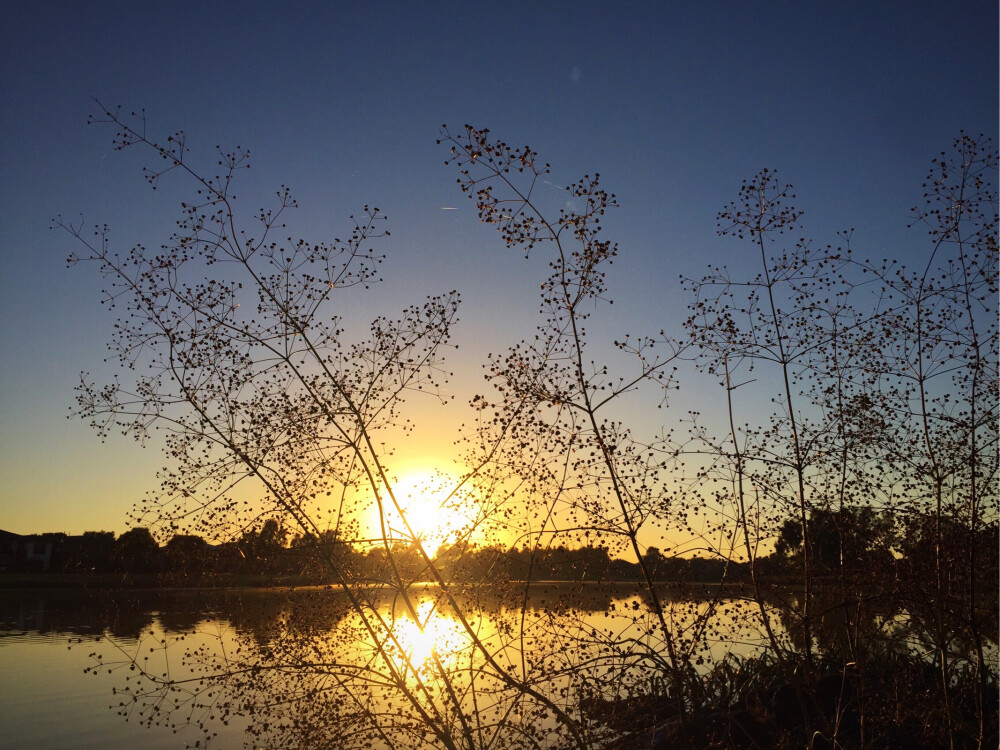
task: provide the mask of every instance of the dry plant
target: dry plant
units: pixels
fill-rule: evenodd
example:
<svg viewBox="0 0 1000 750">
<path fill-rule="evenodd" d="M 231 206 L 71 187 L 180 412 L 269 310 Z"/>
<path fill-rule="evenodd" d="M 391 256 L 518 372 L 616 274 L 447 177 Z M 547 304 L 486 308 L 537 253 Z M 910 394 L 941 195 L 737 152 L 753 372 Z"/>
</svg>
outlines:
<svg viewBox="0 0 1000 750">
<path fill-rule="evenodd" d="M 753 583 L 758 613 L 773 654 L 795 692 L 806 733 L 865 747 L 883 740 L 866 727 L 866 686 L 886 664 L 875 662 L 895 624 L 905 620 L 904 634 L 890 635 L 906 652 L 936 654 L 940 693 L 931 700 L 943 724 L 940 742 L 983 745 L 985 700 L 996 680 L 984 656 L 984 627 L 995 645 L 996 631 L 984 614 L 996 598 L 976 588 L 995 580 L 997 517 L 997 214 L 993 183 L 997 158 L 990 142 L 961 136 L 951 156 L 942 153 L 925 185 L 925 206 L 913 210 L 917 223 L 926 226 L 933 242 L 925 266 L 913 272 L 896 261 L 858 260 L 850 245 L 852 230 L 839 233 L 843 246 L 817 246 L 803 238 L 791 188 L 766 169 L 742 185 L 738 200 L 719 214 L 719 232 L 752 243 L 761 266 L 758 276 L 737 278 L 723 265 L 701 279 L 686 281 L 695 296 L 687 326 L 704 370 L 720 379 L 728 394 L 729 434 L 702 433 L 700 453 L 713 458 L 705 477 L 728 488 L 716 491 L 720 503 L 729 502 Z M 838 735 L 841 708 L 820 716 L 811 703 L 816 681 L 833 668 L 849 686 L 858 727 L 849 741 Z M 974 674 L 975 726 L 961 726 L 948 697 L 964 672 Z M 761 582 L 761 567 L 775 568 L 768 541 L 776 539 L 777 556 L 787 564 L 780 591 Z M 836 618 L 838 648 L 816 630 Z M 773 625 L 779 614 L 791 640 L 778 639 Z M 752 413 L 744 422 L 738 417 L 741 392 Z M 883 625 L 872 628 L 875 602 L 883 609 Z M 784 601 L 772 612 L 765 600 L 778 592 Z M 976 557 L 985 553 L 990 562 L 983 569 Z M 763 384 L 778 383 L 773 393 Z"/>
<path fill-rule="evenodd" d="M 405 402 L 417 393 L 440 399 L 460 296 L 454 290 L 375 321 L 359 336 L 339 313 L 379 282 L 384 215 L 366 206 L 345 241 L 315 243 L 290 237 L 284 221 L 296 202 L 283 186 L 273 208 L 242 214 L 232 188 L 250 152 L 220 152 L 216 177 L 193 165 L 183 132 L 158 143 L 147 135 L 145 117 L 102 107 L 94 122 L 115 127 L 117 149 L 143 149 L 158 165 L 144 170 L 151 187 L 177 175 L 194 188 L 171 239 L 157 250 L 114 251 L 107 228 L 56 220 L 82 248 L 69 260 L 96 263 L 107 284 L 105 303 L 119 312 L 111 344 L 122 374 L 111 383 L 81 382 L 77 411 L 103 435 L 114 429 L 163 444 L 170 460 L 158 489 L 137 506 L 134 521 L 166 537 L 180 530 L 247 550 L 290 547 L 288 557 L 335 589 L 275 613 L 268 628 L 188 642 L 181 671 L 150 668 L 137 644 L 99 662 L 129 668 L 123 709 L 153 723 L 200 724 L 210 739 L 215 722 L 248 716 L 255 741 L 306 747 L 612 748 L 624 738 L 735 746 L 830 741 L 838 746 L 879 747 L 892 720 L 872 707 L 887 688 L 884 666 L 894 659 L 909 669 L 931 650 L 938 686 L 926 695 L 928 714 L 942 718 L 940 737 L 955 745 L 988 743 L 996 625 L 986 612 L 982 558 L 997 527 L 997 396 L 995 155 L 988 144 L 960 138 L 955 157 L 937 162 L 919 218 L 935 243 L 924 272 L 855 259 L 847 231 L 841 248 L 785 239 L 800 232 L 792 192 L 766 169 L 750 180 L 720 216 L 720 232 L 751 242 L 761 270 L 751 279 L 734 278 L 722 264 L 688 285 L 695 294 L 684 337 L 622 335 L 609 356 L 595 356 L 585 328 L 591 315 L 611 300 L 606 274 L 619 248 L 601 235 L 601 218 L 616 203 L 593 174 L 565 188 L 580 209 L 549 213 L 535 191 L 549 169 L 530 148 L 513 148 L 472 127 L 440 134 L 462 189 L 509 247 L 548 261 L 535 334 L 487 360 L 487 391 L 469 404 L 475 419 L 460 435 L 462 475 L 439 495 L 459 521 L 449 544 L 430 551 L 394 477 L 392 449 L 410 429 Z M 691 359 L 721 381 L 727 395 L 728 429 L 717 434 L 695 423 L 693 439 L 638 434 L 615 413 L 626 394 L 664 405 L 682 362 Z M 543 583 L 563 560 L 610 579 L 610 553 L 634 558 L 638 580 L 624 593 L 603 580 L 556 588 Z M 718 585 L 701 592 L 666 589 L 662 577 L 694 563 L 714 564 L 715 583 L 746 582 L 743 598 Z M 712 647 L 747 631 L 759 636 L 756 661 L 713 655 Z M 676 539 L 698 539 L 703 558 L 690 561 Z M 772 408 L 740 417 L 742 397 Z M 769 394 L 758 379 L 769 370 L 779 388 Z M 833 680 L 839 691 L 831 705 L 823 699 Z M 364 528 L 374 506 L 375 536 Z"/>
</svg>

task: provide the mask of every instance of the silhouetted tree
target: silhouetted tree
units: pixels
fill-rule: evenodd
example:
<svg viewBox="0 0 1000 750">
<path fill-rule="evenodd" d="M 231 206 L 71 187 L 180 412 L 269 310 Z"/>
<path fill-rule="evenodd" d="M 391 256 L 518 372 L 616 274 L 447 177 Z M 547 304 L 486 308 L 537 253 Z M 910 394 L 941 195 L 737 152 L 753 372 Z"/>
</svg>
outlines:
<svg viewBox="0 0 1000 750">
<path fill-rule="evenodd" d="M 207 571 L 206 567 L 209 562 L 208 552 L 209 548 L 208 544 L 201 536 L 186 534 L 175 534 L 167 543 L 163 550 L 163 559 L 165 572 L 174 576 L 199 578 Z"/>
<path fill-rule="evenodd" d="M 244 532 L 237 543 L 238 548 L 244 561 L 244 568 L 248 573 L 278 572 L 282 563 L 282 554 L 284 550 L 287 534 L 276 519 L 267 519 L 259 531 L 255 528 Z"/>
<path fill-rule="evenodd" d="M 153 573 L 158 571 L 160 566 L 160 548 L 148 528 L 136 527 L 122 534 L 115 540 L 113 556 L 116 568 L 121 571 L 131 573 Z"/>
<path fill-rule="evenodd" d="M 343 572 L 344 576 L 349 578 L 356 575 L 356 555 L 352 545 L 340 538 L 336 530 L 325 530 L 320 535 L 308 534 L 297 536 L 292 539 L 284 557 L 292 568 L 306 574 L 324 577 L 328 575 L 328 571 L 321 561 L 326 560 Z"/>
<path fill-rule="evenodd" d="M 813 531 L 811 535 L 811 553 L 817 575 L 845 574 L 854 577 L 865 575 L 871 582 L 876 577 L 894 577 L 894 558 L 892 552 L 896 539 L 894 523 L 889 513 L 878 513 L 869 506 L 838 511 L 815 508 L 810 511 L 809 521 Z M 800 558 L 802 554 L 801 524 L 795 519 L 787 519 L 782 523 L 774 552 L 787 560 L 793 557 Z"/>
</svg>

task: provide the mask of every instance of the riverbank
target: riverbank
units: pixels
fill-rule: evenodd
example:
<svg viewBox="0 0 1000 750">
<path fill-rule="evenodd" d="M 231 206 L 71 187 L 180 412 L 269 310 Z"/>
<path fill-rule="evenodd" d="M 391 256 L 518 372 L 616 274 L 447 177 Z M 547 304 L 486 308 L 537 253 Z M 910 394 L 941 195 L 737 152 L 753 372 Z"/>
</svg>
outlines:
<svg viewBox="0 0 1000 750">
<path fill-rule="evenodd" d="M 68 590 L 158 590 L 244 589 L 305 587 L 310 586 L 322 588 L 316 581 L 301 576 L 243 575 L 220 578 L 211 582 L 197 581 L 190 582 L 165 580 L 157 574 L 134 574 L 38 573 L 0 573 L 0 590 Z"/>
<path fill-rule="evenodd" d="M 260 574 L 256 575 L 226 575 L 214 576 L 210 579 L 187 580 L 155 574 L 84 573 L 35 573 L 14 572 L 0 574 L 0 590 L 69 589 L 131 590 L 138 589 L 171 590 L 309 588 L 338 588 L 339 584 L 323 581 L 314 576 Z M 656 588 L 700 598 L 706 596 L 752 594 L 752 586 L 744 583 L 700 583 L 656 581 Z M 579 581 L 553 579 L 530 581 L 531 587 L 559 586 L 564 587 L 576 587 L 582 590 L 609 587 L 617 589 L 634 588 L 638 594 L 646 588 L 640 581 L 631 580 Z M 461 588 L 474 588 L 483 585 L 464 581 L 449 581 L 451 585 Z M 528 582 L 511 579 L 506 583 L 518 587 Z M 434 585 L 432 581 L 412 582 L 414 586 Z M 797 587 L 779 584 L 783 591 L 794 591 Z M 374 585 L 381 586 L 377 581 L 367 584 L 357 581 L 356 586 Z"/>
</svg>

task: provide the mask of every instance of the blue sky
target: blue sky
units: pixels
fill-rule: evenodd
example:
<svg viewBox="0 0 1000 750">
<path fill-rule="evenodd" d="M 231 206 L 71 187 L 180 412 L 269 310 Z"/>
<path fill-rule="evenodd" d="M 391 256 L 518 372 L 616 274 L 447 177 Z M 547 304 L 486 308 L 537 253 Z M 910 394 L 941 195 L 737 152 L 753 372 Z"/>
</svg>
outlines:
<svg viewBox="0 0 1000 750">
<path fill-rule="evenodd" d="M 186 131 L 195 156 L 210 164 L 214 145 L 250 147 L 254 165 L 244 187 L 250 204 L 287 183 L 302 206 L 293 219 L 298 235 L 320 239 L 346 232 L 347 217 L 368 202 L 389 214 L 391 234 L 385 288 L 359 313 L 375 315 L 456 287 L 464 294 L 455 395 L 479 389 L 479 360 L 530 333 L 542 266 L 505 252 L 496 234 L 479 224 L 435 141 L 441 124 L 483 126 L 513 144 L 529 144 L 553 165 L 553 202 L 563 199 L 557 187 L 595 170 L 622 205 L 605 223 L 622 250 L 609 283 L 618 302 L 594 329 L 597 335 L 677 329 L 687 302 L 677 275 L 697 275 L 708 262 L 741 263 L 737 245 L 715 236 L 715 213 L 734 196 L 741 180 L 768 165 L 795 185 L 810 235 L 824 243 L 849 226 L 860 254 L 918 261 L 927 249 L 920 232 L 905 227 L 931 160 L 962 130 L 996 137 L 998 105 L 998 14 L 996 2 L 804 3 L 799 2 L 607 3 L 84 3 L 12 1 L 0 7 L 0 524 L 11 531 L 125 529 L 125 513 L 138 496 L 155 486 L 154 472 L 163 462 L 154 445 L 142 450 L 119 437 L 102 444 L 84 423 L 67 417 L 79 371 L 108 372 L 102 360 L 112 320 L 99 306 L 100 283 L 91 269 L 64 267 L 73 243 L 48 227 L 56 214 L 109 224 L 122 249 L 140 241 L 154 246 L 170 233 L 181 193 L 145 189 L 137 155 L 112 151 L 110 130 L 85 125 L 95 95 L 106 104 L 146 110 L 152 132 Z M 429 459 L 451 437 L 436 435 L 422 443 Z M 694 404 L 710 390 L 694 382 L 682 392 Z"/>
</svg>

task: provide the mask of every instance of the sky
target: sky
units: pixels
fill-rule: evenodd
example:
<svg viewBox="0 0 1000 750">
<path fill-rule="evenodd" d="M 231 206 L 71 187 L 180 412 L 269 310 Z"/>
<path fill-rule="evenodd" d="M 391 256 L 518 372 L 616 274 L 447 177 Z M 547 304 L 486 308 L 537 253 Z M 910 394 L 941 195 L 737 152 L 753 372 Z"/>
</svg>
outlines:
<svg viewBox="0 0 1000 750">
<path fill-rule="evenodd" d="M 72 240 L 50 226 L 56 216 L 109 225 L 122 250 L 140 241 L 154 247 L 170 235 L 182 192 L 148 190 L 140 174 L 142 158 L 111 149 L 112 131 L 85 123 L 100 102 L 145 111 L 150 130 L 161 137 L 184 129 L 194 157 L 210 165 L 215 144 L 250 148 L 253 167 L 243 184 L 250 202 L 288 184 L 297 198 L 296 234 L 321 239 L 347 234 L 350 215 L 368 203 L 390 217 L 384 285 L 358 313 L 372 318 L 453 288 L 463 292 L 452 415 L 418 431 L 406 455 L 414 470 L 440 459 L 469 394 L 482 389 L 480 362 L 531 333 L 545 262 L 506 251 L 495 232 L 479 223 L 436 142 L 442 125 L 486 127 L 512 145 L 529 145 L 552 165 L 552 201 L 562 201 L 561 187 L 595 170 L 621 203 L 604 225 L 621 250 L 608 282 L 616 302 L 594 325 L 596 337 L 678 330 L 688 302 L 677 277 L 698 275 L 708 263 L 726 262 L 738 271 L 746 261 L 732 240 L 716 237 L 715 213 L 735 197 L 741 181 L 767 166 L 794 185 L 809 234 L 825 243 L 850 226 L 860 254 L 919 262 L 928 249 L 920 231 L 906 226 L 931 160 L 962 131 L 996 138 L 998 110 L 998 11 L 996 2 L 717 2 L 365 3 L 92 3 L 7 0 L 0 7 L 0 526 L 16 533 L 126 529 L 126 511 L 155 484 L 162 453 L 113 435 L 104 442 L 70 412 L 81 370 L 105 379 L 115 371 L 104 359 L 113 319 L 100 305 L 101 282 L 91 267 L 65 267 Z M 693 382 L 682 391 L 689 404 L 704 402 L 710 386 Z"/>
</svg>

